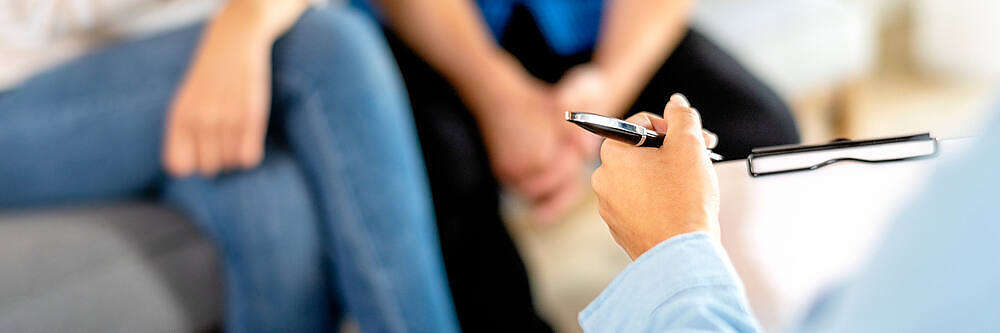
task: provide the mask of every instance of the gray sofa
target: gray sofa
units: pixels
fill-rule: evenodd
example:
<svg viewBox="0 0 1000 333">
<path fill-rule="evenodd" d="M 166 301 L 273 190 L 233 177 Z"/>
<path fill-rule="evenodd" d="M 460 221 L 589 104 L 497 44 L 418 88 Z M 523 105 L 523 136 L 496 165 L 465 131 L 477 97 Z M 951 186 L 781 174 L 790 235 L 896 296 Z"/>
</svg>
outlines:
<svg viewBox="0 0 1000 333">
<path fill-rule="evenodd" d="M 222 311 L 221 284 L 215 250 L 183 216 L 153 203 L 131 202 L 123 203 L 9 211 L 0 212 L 0 332 L 179 332 L 206 331 L 218 326 Z"/>
</svg>

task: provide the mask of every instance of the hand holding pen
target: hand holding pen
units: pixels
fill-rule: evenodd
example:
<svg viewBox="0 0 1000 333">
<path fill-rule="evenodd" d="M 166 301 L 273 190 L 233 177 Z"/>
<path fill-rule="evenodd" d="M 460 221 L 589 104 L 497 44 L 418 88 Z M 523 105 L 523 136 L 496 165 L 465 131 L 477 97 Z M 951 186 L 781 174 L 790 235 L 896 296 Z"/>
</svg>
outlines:
<svg viewBox="0 0 1000 333">
<path fill-rule="evenodd" d="M 632 117 L 645 123 L 638 124 L 596 114 L 579 112 L 570 112 L 565 113 L 566 120 L 579 126 L 584 129 L 600 136 L 639 147 L 660 147 L 663 143 L 665 135 L 656 131 L 651 117 L 659 118 L 647 112 L 639 113 L 644 117 Z M 718 136 L 706 130 L 702 130 L 709 150 L 709 158 L 713 161 L 721 161 L 723 157 L 711 151 L 718 143 Z M 691 106 L 682 94 L 674 94 L 671 99 L 676 99 L 687 108 Z"/>
<path fill-rule="evenodd" d="M 601 149 L 601 164 L 591 177 L 591 184 L 599 201 L 598 210 L 613 237 L 633 260 L 664 241 L 679 235 L 703 231 L 717 242 L 719 238 L 718 216 L 721 199 L 717 176 L 705 149 L 712 146 L 708 139 L 713 136 L 703 131 L 699 114 L 675 95 L 664 109 L 663 117 L 650 114 L 637 114 L 628 119 L 632 123 L 646 125 L 665 136 L 664 144 L 658 148 L 639 148 L 614 140 L 604 140 Z"/>
</svg>

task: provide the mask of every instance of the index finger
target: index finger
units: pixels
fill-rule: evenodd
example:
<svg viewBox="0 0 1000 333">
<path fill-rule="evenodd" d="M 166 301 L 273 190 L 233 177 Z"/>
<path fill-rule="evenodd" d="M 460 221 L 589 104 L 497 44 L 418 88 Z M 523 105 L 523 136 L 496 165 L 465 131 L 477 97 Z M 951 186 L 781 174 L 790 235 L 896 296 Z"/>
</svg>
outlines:
<svg viewBox="0 0 1000 333">
<path fill-rule="evenodd" d="M 705 144 L 702 131 L 700 115 L 695 109 L 691 108 L 685 97 L 679 94 L 674 94 L 665 108 L 664 114 L 668 124 L 666 134 L 667 141 L 675 141 L 687 138 L 697 140 L 703 147 Z"/>
<path fill-rule="evenodd" d="M 667 130 L 667 122 L 661 117 L 652 113 L 644 111 L 636 114 L 625 120 L 641 126 L 642 126 L 648 129 L 653 130 L 660 133 L 665 133 Z"/>
</svg>

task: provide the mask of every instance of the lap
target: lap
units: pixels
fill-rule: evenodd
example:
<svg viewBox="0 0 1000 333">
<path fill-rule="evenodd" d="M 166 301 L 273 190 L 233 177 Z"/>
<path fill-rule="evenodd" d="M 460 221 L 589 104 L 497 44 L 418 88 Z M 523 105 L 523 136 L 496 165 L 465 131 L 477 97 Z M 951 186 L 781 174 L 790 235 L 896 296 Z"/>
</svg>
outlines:
<svg viewBox="0 0 1000 333">
<path fill-rule="evenodd" d="M 0 192 L 0 206 L 133 195 L 149 187 L 162 176 L 159 165 L 159 155 L 165 109 L 182 74 L 199 35 L 200 27 L 191 27 L 145 40 L 120 43 L 82 57 L 35 76 L 13 90 L 0 95 L 0 178 L 0 188 L 15 188 L 19 190 Z"/>
</svg>

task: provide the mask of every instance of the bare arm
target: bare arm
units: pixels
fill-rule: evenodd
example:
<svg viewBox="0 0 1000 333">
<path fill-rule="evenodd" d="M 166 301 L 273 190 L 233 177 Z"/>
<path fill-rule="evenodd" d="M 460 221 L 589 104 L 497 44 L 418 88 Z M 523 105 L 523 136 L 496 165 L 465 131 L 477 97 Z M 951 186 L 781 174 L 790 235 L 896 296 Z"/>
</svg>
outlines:
<svg viewBox="0 0 1000 333">
<path fill-rule="evenodd" d="M 636 98 L 641 89 L 676 46 L 687 29 L 689 13 L 693 7 L 694 0 L 617 0 L 609 2 L 593 61 L 596 67 L 607 75 L 610 82 L 622 92 L 615 97 L 623 100 L 612 101 L 613 105 L 623 105 Z"/>
<path fill-rule="evenodd" d="M 582 104 L 598 109 L 593 111 L 619 116 L 626 112 L 625 108 L 636 98 L 642 88 L 676 46 L 687 28 L 689 14 L 695 0 L 608 0 L 601 31 L 592 62 L 570 71 L 564 79 L 566 104 Z M 600 89 L 599 100 L 594 100 L 595 92 Z"/>
<path fill-rule="evenodd" d="M 458 0 L 377 0 L 389 20 L 389 24 L 398 35 L 426 61 L 452 83 L 475 113 L 489 108 L 477 107 L 490 104 L 489 88 L 496 85 L 497 80 L 519 76 L 519 65 L 496 44 L 485 23 L 472 1 Z"/>
</svg>

